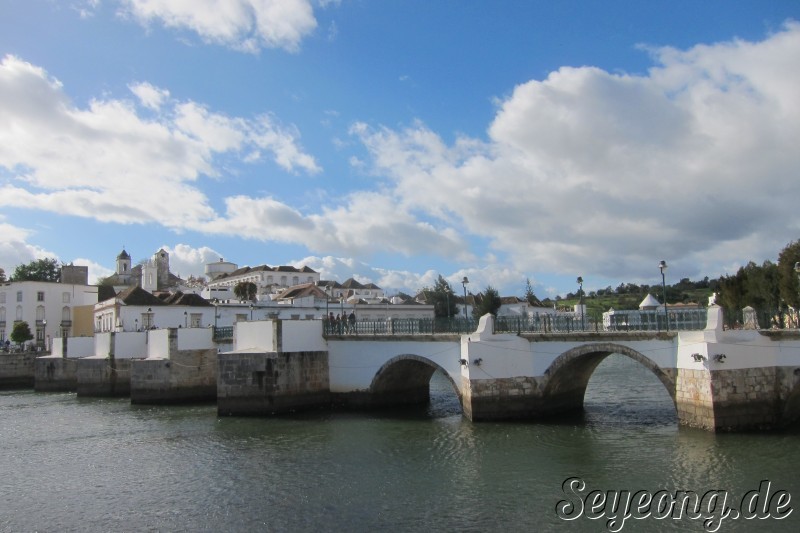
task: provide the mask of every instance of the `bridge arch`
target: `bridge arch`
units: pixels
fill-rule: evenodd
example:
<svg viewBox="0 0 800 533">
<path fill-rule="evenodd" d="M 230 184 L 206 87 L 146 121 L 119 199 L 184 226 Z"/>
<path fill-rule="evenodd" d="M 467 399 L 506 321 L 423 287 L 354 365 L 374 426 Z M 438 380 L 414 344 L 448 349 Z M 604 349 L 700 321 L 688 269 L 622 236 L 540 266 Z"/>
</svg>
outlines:
<svg viewBox="0 0 800 533">
<path fill-rule="evenodd" d="M 413 354 L 401 354 L 390 359 L 381 366 L 374 376 L 369 388 L 372 398 L 372 404 L 377 406 L 420 404 L 430 402 L 430 381 L 435 371 L 439 370 L 449 381 L 458 397 L 459 403 L 463 407 L 463 401 L 461 389 L 447 370 L 430 359 Z"/>
<path fill-rule="evenodd" d="M 652 372 L 664 386 L 677 410 L 676 396 L 675 369 L 663 369 L 649 358 L 635 350 L 623 345 L 611 343 L 592 343 L 573 348 L 565 352 L 556 358 L 544 373 L 547 379 L 544 389 L 544 395 L 554 400 L 561 405 L 562 410 L 582 408 L 584 395 L 590 379 L 598 365 L 610 355 L 615 353 L 623 355 L 639 363 Z"/>
</svg>

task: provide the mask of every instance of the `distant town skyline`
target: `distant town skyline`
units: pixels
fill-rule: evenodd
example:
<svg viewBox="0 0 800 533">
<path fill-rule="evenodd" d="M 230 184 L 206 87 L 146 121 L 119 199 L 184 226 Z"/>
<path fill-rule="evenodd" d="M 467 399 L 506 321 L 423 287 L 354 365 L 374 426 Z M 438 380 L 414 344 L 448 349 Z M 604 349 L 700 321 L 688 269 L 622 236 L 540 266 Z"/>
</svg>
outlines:
<svg viewBox="0 0 800 533">
<path fill-rule="evenodd" d="M 800 237 L 799 197 L 800 79 L 800 4 L 794 1 L 619 2 L 357 2 L 345 0 L 288 0 L 272 5 L 242 0 L 192 2 L 121 0 L 0 1 L 0 266 L 10 276 L 15 266 L 43 256 L 89 267 L 90 281 L 114 272 L 116 255 L 125 247 L 136 263 L 163 247 L 170 255 L 173 272 L 185 278 L 202 275 L 205 263 L 224 259 L 241 265 L 307 265 L 327 280 L 352 278 L 411 295 L 443 275 L 459 294 L 464 275 L 475 293 L 492 284 L 503 295 L 523 295 L 528 277 L 539 299 L 575 292 L 580 275 L 586 292 L 623 282 L 660 284 L 659 260 L 668 263 L 667 283 L 731 274 L 748 261 L 776 260 L 781 248 Z"/>
</svg>

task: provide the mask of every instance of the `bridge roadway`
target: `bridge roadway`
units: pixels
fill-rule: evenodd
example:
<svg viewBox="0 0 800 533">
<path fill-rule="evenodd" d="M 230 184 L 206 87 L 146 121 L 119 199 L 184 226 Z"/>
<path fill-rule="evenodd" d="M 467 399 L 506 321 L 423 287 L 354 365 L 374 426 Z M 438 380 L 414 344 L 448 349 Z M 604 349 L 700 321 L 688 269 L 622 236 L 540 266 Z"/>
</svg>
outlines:
<svg viewBox="0 0 800 533">
<path fill-rule="evenodd" d="M 705 330 L 670 332 L 579 332 L 568 334 L 492 334 L 492 315 L 483 316 L 476 331 L 467 335 L 323 336 L 319 321 L 274 321 L 269 329 L 258 322 L 238 324 L 233 352 L 219 354 L 218 391 L 219 414 L 270 414 L 329 403 L 354 408 L 373 408 L 429 401 L 429 378 L 438 369 L 449 379 L 458 395 L 465 416 L 474 421 L 506 419 L 536 419 L 582 409 L 585 389 L 597 365 L 612 352 L 628 356 L 650 370 L 662 383 L 674 402 L 680 424 L 716 431 L 780 427 L 795 421 L 800 414 L 800 335 L 798 331 L 762 332 L 751 330 L 722 330 L 722 309 L 712 305 Z"/>
</svg>

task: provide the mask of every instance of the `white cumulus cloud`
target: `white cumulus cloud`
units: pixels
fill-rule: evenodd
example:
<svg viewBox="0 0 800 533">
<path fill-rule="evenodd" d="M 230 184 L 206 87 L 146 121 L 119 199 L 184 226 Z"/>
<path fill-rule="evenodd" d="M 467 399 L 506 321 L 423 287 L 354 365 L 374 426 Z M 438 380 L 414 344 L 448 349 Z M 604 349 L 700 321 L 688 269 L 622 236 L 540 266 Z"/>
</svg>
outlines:
<svg viewBox="0 0 800 533">
<path fill-rule="evenodd" d="M 312 7 L 308 0 L 121 0 L 122 10 L 143 24 L 158 22 L 169 28 L 192 31 L 207 42 L 226 46 L 248 52 L 256 52 L 263 48 L 280 48 L 292 52 L 297 51 L 303 39 L 314 31 L 317 26 Z"/>
<path fill-rule="evenodd" d="M 651 51 L 655 64 L 646 75 L 613 74 L 593 67 L 561 68 L 544 79 L 519 84 L 500 104 L 485 140 L 462 137 L 450 145 L 420 122 L 400 130 L 359 124 L 351 130 L 371 152 L 373 172 L 388 179 L 397 204 L 412 207 L 437 221 L 462 225 L 472 234 L 488 240 L 492 249 L 507 256 L 514 271 L 591 272 L 611 277 L 650 278 L 659 259 L 679 263 L 682 271 L 693 274 L 718 272 L 735 260 L 771 258 L 800 231 L 796 200 L 800 195 L 800 183 L 795 176 L 800 160 L 796 140 L 800 138 L 800 71 L 793 66 L 800 55 L 800 24 L 792 23 L 760 42 L 735 41 L 695 47 L 684 51 L 667 48 Z"/>
<path fill-rule="evenodd" d="M 249 119 L 216 113 L 195 102 L 166 102 L 168 92 L 141 82 L 131 87 L 150 109 L 158 103 L 166 107 L 153 118 L 143 116 L 134 104 L 125 100 L 94 100 L 85 108 L 78 107 L 68 98 L 61 83 L 40 68 L 13 56 L 6 56 L 0 63 L 0 168 L 5 168 L 12 179 L 0 181 L 0 205 L 32 208 L 97 219 L 104 222 L 137 223 L 155 222 L 176 230 L 193 229 L 216 216 L 199 182 L 205 177 L 220 176 L 216 160 L 225 154 L 252 161 L 252 151 L 258 149 L 260 158 L 269 156 L 279 166 L 290 172 L 316 173 L 321 170 L 313 158 L 297 146 L 297 132 L 266 116 Z M 164 198 L 175 199 L 166 209 L 163 203 Z"/>
</svg>

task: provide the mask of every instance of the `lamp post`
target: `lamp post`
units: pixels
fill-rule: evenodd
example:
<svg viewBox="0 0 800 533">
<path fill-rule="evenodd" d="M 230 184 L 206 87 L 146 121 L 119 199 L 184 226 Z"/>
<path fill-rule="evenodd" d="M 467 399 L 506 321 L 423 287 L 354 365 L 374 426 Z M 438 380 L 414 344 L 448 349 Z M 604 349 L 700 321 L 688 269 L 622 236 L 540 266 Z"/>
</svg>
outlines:
<svg viewBox="0 0 800 533">
<path fill-rule="evenodd" d="M 47 323 L 46 319 L 42 319 L 42 338 L 43 350 L 47 352 L 46 335 L 46 327 Z"/>
<path fill-rule="evenodd" d="M 138 331 L 139 330 L 138 323 L 138 318 L 135 318 L 135 331 Z"/>
<path fill-rule="evenodd" d="M 661 273 L 662 279 L 662 286 L 664 302 L 664 306 L 666 322 L 666 331 L 669 331 L 669 317 L 667 309 L 667 300 L 665 280 L 665 272 L 667 268 L 667 263 L 662 259 L 659 264 L 659 268 Z"/>
<path fill-rule="evenodd" d="M 582 332 L 585 328 L 585 321 L 583 301 L 583 293 L 582 288 L 583 280 L 581 276 L 578 276 L 576 281 L 579 285 L 579 304 L 581 312 L 581 318 Z"/>
<path fill-rule="evenodd" d="M 185 310 L 183 314 L 184 316 L 184 327 L 187 328 L 188 328 L 188 312 L 186 311 Z"/>
<path fill-rule="evenodd" d="M 464 276 L 461 283 L 462 283 L 464 290 L 464 312 L 465 320 L 468 320 L 467 315 L 467 289 L 466 287 L 469 282 L 467 276 Z"/>
<path fill-rule="evenodd" d="M 250 321 L 254 320 L 253 319 L 253 315 L 254 305 L 252 304 L 251 303 L 249 307 L 250 311 Z"/>
</svg>

